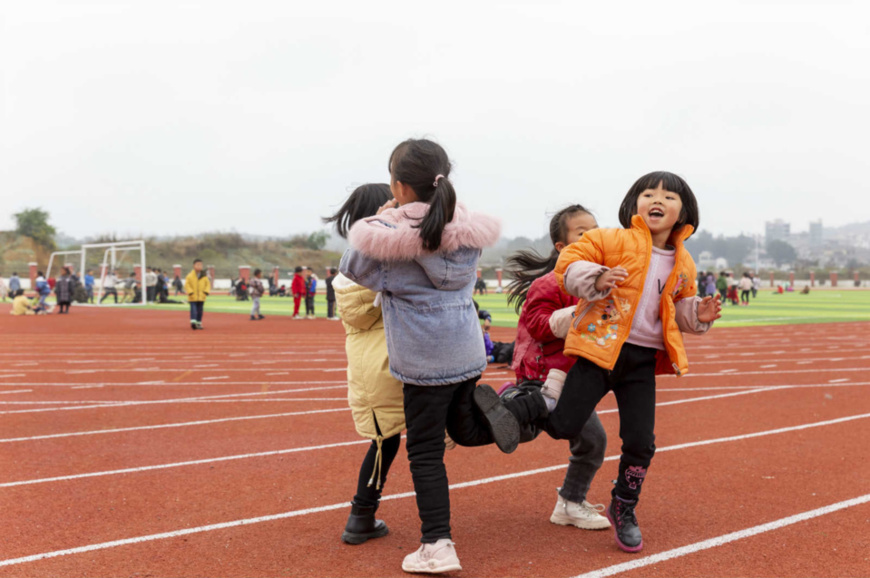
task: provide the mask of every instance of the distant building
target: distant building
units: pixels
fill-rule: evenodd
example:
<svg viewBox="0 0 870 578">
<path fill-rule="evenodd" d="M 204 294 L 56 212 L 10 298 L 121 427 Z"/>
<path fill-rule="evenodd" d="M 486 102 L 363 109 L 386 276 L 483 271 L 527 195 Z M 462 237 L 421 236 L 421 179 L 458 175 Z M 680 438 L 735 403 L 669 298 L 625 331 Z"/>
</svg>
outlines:
<svg viewBox="0 0 870 578">
<path fill-rule="evenodd" d="M 811 221 L 809 225 L 809 243 L 811 248 L 820 248 L 824 245 L 823 234 L 823 230 L 822 219 L 817 221 Z"/>
<path fill-rule="evenodd" d="M 790 224 L 780 219 L 772 221 L 765 222 L 765 232 L 766 242 L 777 240 L 782 241 L 787 241 L 790 235 Z"/>
</svg>

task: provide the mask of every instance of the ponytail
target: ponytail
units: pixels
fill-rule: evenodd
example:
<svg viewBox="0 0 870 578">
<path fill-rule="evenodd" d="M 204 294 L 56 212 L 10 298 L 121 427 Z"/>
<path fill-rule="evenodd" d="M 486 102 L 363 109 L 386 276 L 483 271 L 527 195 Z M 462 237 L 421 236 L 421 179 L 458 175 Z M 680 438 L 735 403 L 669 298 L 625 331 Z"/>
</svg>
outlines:
<svg viewBox="0 0 870 578">
<path fill-rule="evenodd" d="M 455 210 L 456 198 L 454 187 L 445 177 L 437 181 L 430 205 L 429 211 L 418 226 L 424 249 L 431 252 L 437 251 L 440 247 L 444 228 L 453 218 Z"/>
<path fill-rule="evenodd" d="M 515 310 L 519 314 L 526 300 L 528 292 L 533 282 L 554 270 L 560 254 L 554 247 L 549 256 L 545 257 L 533 250 L 520 250 L 507 260 L 508 272 L 515 278 L 507 287 L 509 293 L 508 300 L 508 306 L 513 305 Z"/>
<path fill-rule="evenodd" d="M 401 143 L 395 148 L 390 157 L 389 167 L 393 179 L 410 186 L 420 201 L 429 204 L 429 209 L 425 217 L 415 227 L 419 229 L 424 249 L 430 252 L 436 252 L 441 246 L 443 232 L 447 224 L 451 222 L 454 216 L 456 204 L 456 193 L 449 176 L 452 166 L 445 150 L 438 144 L 426 139 L 410 139 Z"/>
<path fill-rule="evenodd" d="M 553 271 L 558 261 L 560 252 L 554 248 L 548 256 L 543 256 L 533 250 L 520 250 L 508 259 L 507 264 L 509 274 L 515 278 L 508 286 L 508 305 L 514 304 L 515 311 L 519 314 L 527 298 L 528 292 L 533 282 Z M 567 226 L 567 219 L 578 213 L 586 213 L 591 215 L 591 212 L 581 205 L 575 204 L 564 208 L 555 214 L 550 221 L 549 234 L 553 245 L 559 242 L 565 243 L 568 235 Z"/>
</svg>

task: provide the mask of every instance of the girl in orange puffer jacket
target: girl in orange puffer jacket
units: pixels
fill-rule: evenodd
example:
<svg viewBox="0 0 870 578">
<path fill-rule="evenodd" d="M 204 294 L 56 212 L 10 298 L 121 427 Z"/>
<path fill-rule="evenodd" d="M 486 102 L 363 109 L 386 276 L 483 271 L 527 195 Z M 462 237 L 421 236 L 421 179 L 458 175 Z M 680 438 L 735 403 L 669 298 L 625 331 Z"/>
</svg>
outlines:
<svg viewBox="0 0 870 578">
<path fill-rule="evenodd" d="M 579 433 L 601 399 L 611 390 L 617 400 L 623 446 L 618 478 L 607 514 L 615 529 L 617 545 L 626 552 L 639 552 L 644 544 L 634 511 L 655 447 L 655 374 L 664 373 L 684 374 L 689 370 L 681 332 L 704 334 L 721 315 L 720 297 L 696 297 L 696 266 L 683 244 L 699 224 L 696 198 L 684 179 L 669 172 L 655 172 L 640 178 L 627 193 L 620 208 L 620 221 L 625 229 L 599 229 L 587 232 L 580 240 L 562 251 L 554 272 L 561 288 L 580 299 L 566 341 L 565 354 L 578 359 L 568 373 L 562 391 L 551 389 L 544 393 L 558 402 L 549 414 L 543 394 L 518 397 L 504 404 L 522 424 L 537 420 L 554 439 L 570 439 Z"/>
</svg>

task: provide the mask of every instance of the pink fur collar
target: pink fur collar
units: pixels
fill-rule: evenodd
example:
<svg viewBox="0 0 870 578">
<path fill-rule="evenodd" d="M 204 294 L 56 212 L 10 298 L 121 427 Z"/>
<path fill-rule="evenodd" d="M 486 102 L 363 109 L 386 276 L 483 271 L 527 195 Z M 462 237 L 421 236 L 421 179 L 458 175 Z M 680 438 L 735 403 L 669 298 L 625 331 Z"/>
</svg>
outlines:
<svg viewBox="0 0 870 578">
<path fill-rule="evenodd" d="M 429 205 L 422 202 L 416 202 L 385 211 L 380 215 L 361 220 L 351 228 L 348 239 L 352 247 L 369 256 L 379 260 L 411 260 L 427 253 L 423 248 L 417 225 L 428 212 Z M 451 252 L 463 247 L 481 249 L 495 244 L 501 236 L 501 221 L 487 215 L 470 211 L 461 203 L 457 202 L 453 220 L 445 227 L 439 252 Z"/>
</svg>

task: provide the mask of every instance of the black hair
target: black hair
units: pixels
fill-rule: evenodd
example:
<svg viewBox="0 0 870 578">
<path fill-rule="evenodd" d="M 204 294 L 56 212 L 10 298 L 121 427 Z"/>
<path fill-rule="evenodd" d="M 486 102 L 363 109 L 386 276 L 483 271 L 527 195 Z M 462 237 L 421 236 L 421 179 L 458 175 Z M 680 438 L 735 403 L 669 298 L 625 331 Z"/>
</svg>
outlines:
<svg viewBox="0 0 870 578">
<path fill-rule="evenodd" d="M 25 292 L 24 289 L 19 288 L 16 292 L 15 295 L 16 297 L 24 295 Z"/>
<path fill-rule="evenodd" d="M 255 277 L 263 272 L 258 268 L 254 270 L 253 274 Z"/>
<path fill-rule="evenodd" d="M 548 256 L 543 256 L 532 249 L 519 251 L 510 257 L 507 262 L 509 274 L 515 279 L 508 285 L 508 305 L 514 304 L 515 312 L 519 313 L 526 299 L 530 287 L 533 282 L 554 270 L 559 257 L 559 251 L 554 247 Z M 559 242 L 565 243 L 568 233 L 566 229 L 568 219 L 579 213 L 593 214 L 587 209 L 578 203 L 564 208 L 556 213 L 551 219 L 549 229 L 550 238 L 553 245 Z"/>
<path fill-rule="evenodd" d="M 357 220 L 376 215 L 379 208 L 393 197 L 389 184 L 376 184 L 372 183 L 362 185 L 356 188 L 337 212 L 330 216 L 321 219 L 326 224 L 335 223 L 337 233 L 345 239 L 351 227 Z"/>
<path fill-rule="evenodd" d="M 193 262 L 194 265 L 199 262 L 200 263 L 204 262 L 199 258 L 195 258 Z"/>
<path fill-rule="evenodd" d="M 682 210 L 679 218 L 673 229 L 677 230 L 688 223 L 697 231 L 699 224 L 699 212 L 695 195 L 685 180 L 676 174 L 665 171 L 656 171 L 643 176 L 634 183 L 625 196 L 619 210 L 619 220 L 624 228 L 631 228 L 631 218 L 637 213 L 637 201 L 642 192 L 648 189 L 656 189 L 660 184 L 664 190 L 678 194 L 682 202 Z"/>
<path fill-rule="evenodd" d="M 39 271 L 37 272 L 38 276 L 44 276 L 44 273 L 41 271 Z"/>
<path fill-rule="evenodd" d="M 305 269 L 301 266 L 296 266 L 294 270 L 295 273 L 300 273 Z"/>
<path fill-rule="evenodd" d="M 334 267 L 330 267 L 329 272 L 334 275 L 338 273 L 338 269 Z"/>
<path fill-rule="evenodd" d="M 456 202 L 456 192 L 449 178 L 452 166 L 445 150 L 435 142 L 425 139 L 409 139 L 399 144 L 391 153 L 388 167 L 393 180 L 410 186 L 420 201 L 430 205 L 429 211 L 418 226 L 424 249 L 431 252 L 437 251 L 441 245 L 441 239 L 444 228 L 453 219 Z"/>
</svg>

